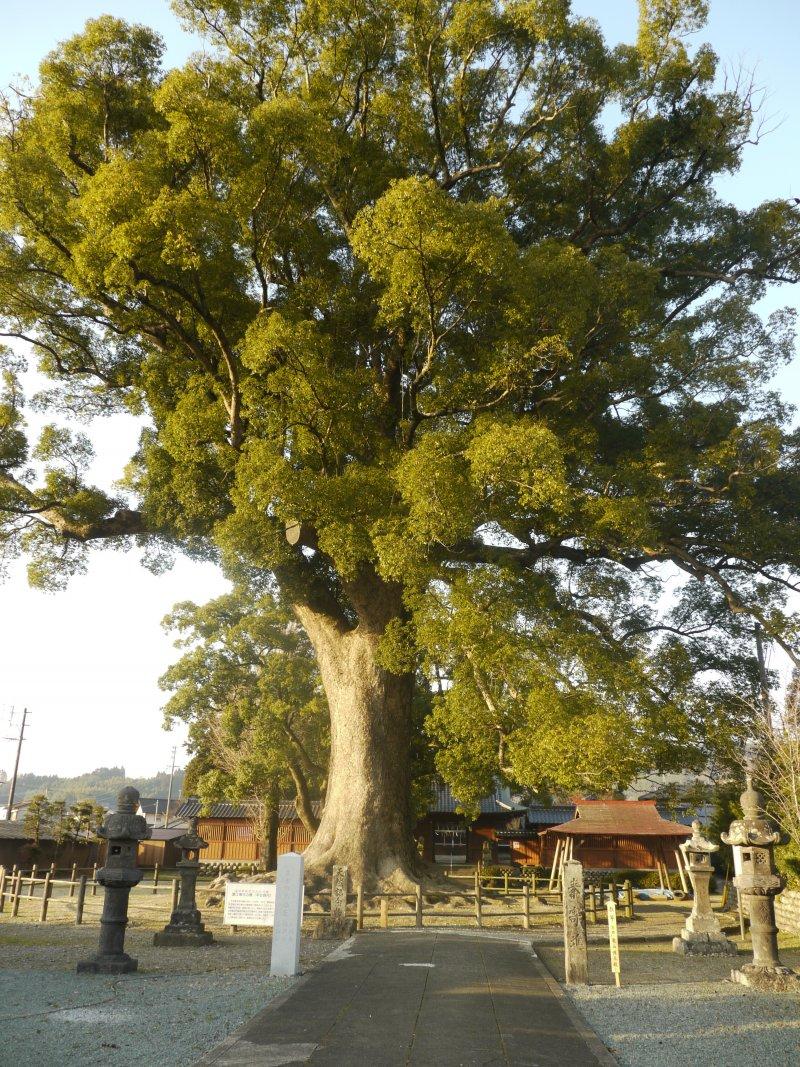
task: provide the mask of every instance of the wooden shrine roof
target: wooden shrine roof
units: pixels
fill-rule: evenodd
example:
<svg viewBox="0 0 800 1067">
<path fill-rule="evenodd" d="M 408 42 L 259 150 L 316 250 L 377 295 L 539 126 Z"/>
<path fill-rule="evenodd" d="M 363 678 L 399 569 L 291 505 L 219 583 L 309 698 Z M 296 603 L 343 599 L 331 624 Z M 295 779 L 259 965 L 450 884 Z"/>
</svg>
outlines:
<svg viewBox="0 0 800 1067">
<path fill-rule="evenodd" d="M 684 825 L 664 819 L 658 811 L 654 800 L 579 800 L 576 804 L 575 818 L 545 830 L 541 834 L 549 833 L 575 835 L 680 837 L 687 838 L 691 836 L 692 830 Z"/>
</svg>

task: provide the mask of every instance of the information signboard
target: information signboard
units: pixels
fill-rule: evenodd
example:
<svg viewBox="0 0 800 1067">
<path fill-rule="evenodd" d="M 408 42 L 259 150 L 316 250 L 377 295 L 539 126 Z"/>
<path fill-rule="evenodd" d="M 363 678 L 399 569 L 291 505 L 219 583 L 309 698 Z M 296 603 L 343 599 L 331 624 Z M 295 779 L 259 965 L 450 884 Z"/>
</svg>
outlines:
<svg viewBox="0 0 800 1067">
<path fill-rule="evenodd" d="M 227 882 L 225 889 L 223 924 L 234 926 L 259 926 L 270 927 L 274 925 L 276 894 L 275 884 L 257 883 L 245 883 Z"/>
</svg>

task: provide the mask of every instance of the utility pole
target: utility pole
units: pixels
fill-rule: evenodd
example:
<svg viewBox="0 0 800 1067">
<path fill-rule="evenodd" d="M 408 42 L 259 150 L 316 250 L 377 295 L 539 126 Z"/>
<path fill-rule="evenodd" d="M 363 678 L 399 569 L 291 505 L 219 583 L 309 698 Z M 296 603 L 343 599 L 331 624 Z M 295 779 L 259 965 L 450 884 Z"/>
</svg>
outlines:
<svg viewBox="0 0 800 1067">
<path fill-rule="evenodd" d="M 9 790 L 6 821 L 11 821 L 12 817 L 12 811 L 18 775 L 22 744 L 24 739 L 24 732 L 27 716 L 27 708 L 24 708 L 22 718 L 17 746 L 15 763 Z"/>
<path fill-rule="evenodd" d="M 176 751 L 176 746 L 173 746 L 172 751 L 172 763 L 170 775 L 167 801 L 164 819 L 164 828 L 168 828 L 170 807 L 172 795 L 174 773 L 175 769 Z"/>
</svg>

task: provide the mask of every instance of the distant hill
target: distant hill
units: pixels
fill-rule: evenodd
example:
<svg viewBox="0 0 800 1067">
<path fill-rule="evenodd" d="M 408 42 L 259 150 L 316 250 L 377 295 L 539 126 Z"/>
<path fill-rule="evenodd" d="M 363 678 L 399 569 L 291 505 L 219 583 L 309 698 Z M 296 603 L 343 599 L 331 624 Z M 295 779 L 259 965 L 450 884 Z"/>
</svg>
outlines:
<svg viewBox="0 0 800 1067">
<path fill-rule="evenodd" d="M 160 772 L 150 778 L 131 778 L 126 776 L 125 767 L 101 767 L 82 775 L 69 778 L 52 775 L 39 775 L 28 773 L 19 775 L 14 803 L 20 803 L 39 793 L 46 793 L 50 800 L 62 799 L 71 804 L 79 800 L 91 799 L 107 807 L 113 807 L 118 791 L 127 786 L 134 786 L 143 797 L 166 797 L 169 786 L 169 771 Z M 180 796 L 183 780 L 183 770 L 176 769 L 173 784 L 172 797 Z M 1 785 L 0 790 L 0 804 L 5 804 L 7 797 L 7 785 Z M 0 782 L 4 778 L 0 771 Z"/>
</svg>

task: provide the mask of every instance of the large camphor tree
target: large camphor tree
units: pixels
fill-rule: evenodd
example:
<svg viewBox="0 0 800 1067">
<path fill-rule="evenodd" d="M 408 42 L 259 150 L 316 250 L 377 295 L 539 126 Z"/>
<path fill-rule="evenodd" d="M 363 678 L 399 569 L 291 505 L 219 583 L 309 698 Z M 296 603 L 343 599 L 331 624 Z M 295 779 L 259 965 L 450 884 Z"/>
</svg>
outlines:
<svg viewBox="0 0 800 1067">
<path fill-rule="evenodd" d="M 800 562 L 797 513 L 798 441 L 768 381 L 793 348 L 791 316 L 758 317 L 756 305 L 770 283 L 796 282 L 800 268 L 800 217 L 794 203 L 776 200 L 744 212 L 717 198 L 713 180 L 735 169 L 759 130 L 748 85 L 719 83 L 714 53 L 685 39 L 704 24 L 701 0 L 643 0 L 636 43 L 609 49 L 594 22 L 572 17 L 567 0 L 177 0 L 176 13 L 208 38 L 208 51 L 178 70 L 162 71 L 160 39 L 145 28 L 102 17 L 44 59 L 35 91 L 6 99 L 0 153 L 0 311 L 5 335 L 29 342 L 53 385 L 37 402 L 66 418 L 123 409 L 143 418 L 143 432 L 118 496 L 84 483 L 89 441 L 56 424 L 30 449 L 11 356 L 0 433 L 0 503 L 6 552 L 28 552 L 34 581 L 55 586 L 83 565 L 91 544 L 140 540 L 157 566 L 171 550 L 222 560 L 233 578 L 270 571 L 313 644 L 331 715 L 331 753 L 324 817 L 305 858 L 311 872 L 348 862 L 354 879 L 406 885 L 422 873 L 410 832 L 409 757 L 414 677 L 425 671 L 438 701 L 430 730 L 466 788 L 498 772 L 530 789 L 550 783 L 607 788 L 650 766 L 703 759 L 738 723 L 724 680 L 750 618 L 792 654 L 797 625 L 781 604 Z"/>
</svg>

